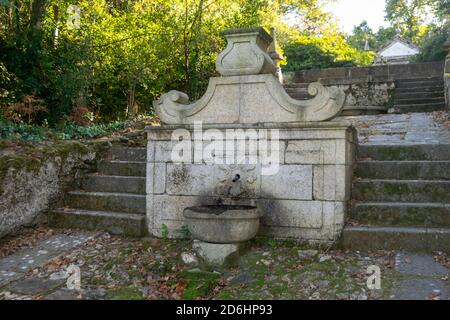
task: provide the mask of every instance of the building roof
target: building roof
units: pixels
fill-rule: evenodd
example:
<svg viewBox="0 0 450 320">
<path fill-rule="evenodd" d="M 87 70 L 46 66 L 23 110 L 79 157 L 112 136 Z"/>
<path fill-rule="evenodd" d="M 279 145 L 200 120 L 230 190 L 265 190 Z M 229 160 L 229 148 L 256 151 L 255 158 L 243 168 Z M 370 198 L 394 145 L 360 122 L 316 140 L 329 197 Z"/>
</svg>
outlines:
<svg viewBox="0 0 450 320">
<path fill-rule="evenodd" d="M 406 40 L 398 36 L 395 36 L 392 40 L 385 45 L 376 51 L 378 56 L 382 56 L 386 55 L 382 53 L 386 53 L 396 45 L 400 45 L 404 47 L 405 49 L 405 54 L 403 55 L 413 55 L 419 53 L 421 48 Z M 389 56 L 393 56 L 393 54 L 387 54 L 385 54 Z M 399 56 L 397 55 L 399 54 L 394 54 L 395 55 Z"/>
</svg>

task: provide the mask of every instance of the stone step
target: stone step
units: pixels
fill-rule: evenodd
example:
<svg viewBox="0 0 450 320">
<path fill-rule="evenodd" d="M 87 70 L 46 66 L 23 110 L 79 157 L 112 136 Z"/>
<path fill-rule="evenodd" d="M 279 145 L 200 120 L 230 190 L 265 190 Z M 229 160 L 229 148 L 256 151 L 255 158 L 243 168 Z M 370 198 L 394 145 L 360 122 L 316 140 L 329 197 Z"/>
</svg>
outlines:
<svg viewBox="0 0 450 320">
<path fill-rule="evenodd" d="M 444 84 L 442 78 L 441 80 L 422 80 L 405 82 L 403 81 L 396 81 L 396 85 L 395 83 L 396 88 L 404 88 L 423 87 L 430 87 L 432 86 L 444 88 Z"/>
<path fill-rule="evenodd" d="M 430 112 L 437 111 L 446 110 L 445 102 L 441 102 L 437 103 L 432 103 L 414 104 L 398 105 L 394 105 L 394 109 L 393 107 L 395 113 L 411 113 L 416 112 L 420 113 L 425 112 Z"/>
<path fill-rule="evenodd" d="M 428 104 L 445 103 L 445 99 L 443 95 L 442 96 L 430 98 L 425 97 L 419 98 L 410 98 L 400 99 L 396 98 L 393 103 L 397 106 L 409 105 L 413 104 Z"/>
<path fill-rule="evenodd" d="M 99 173 L 107 175 L 123 176 L 127 176 L 146 177 L 146 162 L 118 161 L 114 160 L 112 161 L 107 161 L 101 162 L 98 167 Z"/>
<path fill-rule="evenodd" d="M 417 145 L 358 145 L 358 159 L 363 160 L 393 161 L 419 161 L 423 160 L 430 161 L 443 161 L 447 160 L 450 161 L 450 144 L 421 144 Z"/>
<path fill-rule="evenodd" d="M 146 194 L 146 181 L 145 177 L 116 176 L 93 174 L 83 176 L 81 183 L 81 188 L 86 191 L 104 192 L 123 193 Z"/>
<path fill-rule="evenodd" d="M 146 219 L 145 215 L 116 212 L 94 211 L 65 208 L 61 208 L 48 213 L 49 224 L 51 227 L 68 228 L 91 230 L 102 230 L 117 235 L 136 237 L 142 237 L 146 235 Z"/>
<path fill-rule="evenodd" d="M 298 100 L 305 100 L 312 99 L 313 97 L 306 94 L 307 95 L 301 94 L 287 94 L 292 98 Z"/>
<path fill-rule="evenodd" d="M 368 251 L 385 250 L 402 250 L 416 252 L 433 252 L 437 251 L 450 252 L 450 229 L 403 227 L 374 227 L 360 226 L 358 227 L 345 227 L 339 244 L 343 249 L 350 250 Z"/>
<path fill-rule="evenodd" d="M 144 195 L 121 193 L 94 192 L 82 191 L 69 191 L 65 199 L 65 206 L 72 208 L 99 211 L 108 211 L 129 213 L 146 214 L 146 196 Z"/>
<path fill-rule="evenodd" d="M 408 93 L 421 92 L 442 92 L 443 90 L 443 86 L 419 86 L 421 87 L 416 87 L 400 88 L 396 88 L 395 91 L 395 95 L 400 94 Z"/>
<path fill-rule="evenodd" d="M 353 182 L 352 194 L 352 198 L 356 200 L 372 202 L 450 202 L 450 181 L 446 180 L 377 180 L 358 180 Z"/>
<path fill-rule="evenodd" d="M 396 92 L 395 97 L 395 99 L 413 99 L 420 98 L 418 99 L 427 98 L 433 98 L 444 97 L 444 91 L 440 90 L 438 91 L 431 91 L 416 92 L 418 91 L 412 92 L 404 92 L 400 93 Z"/>
<path fill-rule="evenodd" d="M 418 82 L 419 81 L 425 82 L 429 81 L 434 82 L 438 81 L 443 81 L 443 78 L 441 77 L 422 77 L 418 78 L 411 78 L 397 79 L 396 81 L 404 83 Z"/>
<path fill-rule="evenodd" d="M 147 152 L 146 148 L 134 147 L 127 147 L 115 146 L 111 148 L 111 160 L 126 161 L 130 161 L 135 162 L 137 161 L 142 162 L 140 161 L 145 162 L 146 160 Z"/>
<path fill-rule="evenodd" d="M 379 202 L 361 202 L 353 205 L 349 211 L 348 216 L 350 219 L 364 225 L 391 226 L 411 226 L 434 227 L 450 227 L 450 204 L 438 203 L 419 203 Z"/>
<path fill-rule="evenodd" d="M 291 83 L 289 84 L 285 84 L 284 87 L 286 89 L 307 89 L 309 85 L 309 83 Z"/>
<path fill-rule="evenodd" d="M 390 179 L 409 180 L 414 179 L 435 180 L 450 180 L 450 161 L 359 161 L 355 169 L 354 174 L 355 176 L 360 178 L 383 179 Z"/>
</svg>

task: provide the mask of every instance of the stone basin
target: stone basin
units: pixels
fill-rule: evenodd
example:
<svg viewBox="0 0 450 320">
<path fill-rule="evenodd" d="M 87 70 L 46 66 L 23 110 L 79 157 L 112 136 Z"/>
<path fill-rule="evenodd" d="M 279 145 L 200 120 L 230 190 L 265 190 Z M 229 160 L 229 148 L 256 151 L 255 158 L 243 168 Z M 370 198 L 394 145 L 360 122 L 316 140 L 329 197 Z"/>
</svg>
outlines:
<svg viewBox="0 0 450 320">
<path fill-rule="evenodd" d="M 231 205 L 206 205 L 204 206 L 190 207 L 185 209 L 183 214 L 186 219 L 188 228 L 194 238 L 205 242 L 214 243 L 237 243 L 249 240 L 256 236 L 259 229 L 259 220 L 262 215 L 256 206 Z"/>
</svg>

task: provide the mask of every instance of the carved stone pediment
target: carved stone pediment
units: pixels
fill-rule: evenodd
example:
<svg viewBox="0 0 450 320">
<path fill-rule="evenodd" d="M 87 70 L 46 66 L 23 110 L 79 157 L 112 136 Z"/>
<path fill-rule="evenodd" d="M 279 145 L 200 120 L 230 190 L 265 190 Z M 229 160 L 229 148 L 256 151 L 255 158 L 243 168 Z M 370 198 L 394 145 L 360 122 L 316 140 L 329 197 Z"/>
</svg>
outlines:
<svg viewBox="0 0 450 320">
<path fill-rule="evenodd" d="M 228 44 L 224 51 L 217 58 L 216 67 L 222 76 L 211 78 L 206 92 L 202 98 L 193 103 L 189 104 L 189 97 L 184 93 L 177 91 L 170 91 L 153 103 L 157 113 L 163 123 L 168 124 L 190 124 L 197 120 L 206 123 L 254 123 L 277 122 L 318 121 L 328 120 L 339 114 L 343 107 L 345 96 L 344 92 L 336 87 L 326 88 L 319 83 L 312 83 L 309 88 L 309 93 L 314 97 L 309 100 L 294 100 L 287 94 L 275 75 L 277 68 L 267 51 L 272 39 L 262 28 L 244 28 L 224 32 Z"/>
</svg>

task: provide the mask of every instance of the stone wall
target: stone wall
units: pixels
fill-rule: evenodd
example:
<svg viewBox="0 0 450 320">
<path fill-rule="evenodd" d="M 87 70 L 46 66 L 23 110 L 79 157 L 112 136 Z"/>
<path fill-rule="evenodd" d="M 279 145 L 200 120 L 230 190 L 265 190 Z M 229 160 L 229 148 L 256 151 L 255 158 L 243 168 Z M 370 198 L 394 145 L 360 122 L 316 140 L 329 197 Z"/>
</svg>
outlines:
<svg viewBox="0 0 450 320">
<path fill-rule="evenodd" d="M 363 80 L 367 82 L 394 81 L 398 79 L 402 79 L 426 77 L 441 77 L 444 69 L 444 62 L 432 62 L 430 63 L 420 63 L 401 65 L 383 65 L 364 67 L 337 68 L 306 70 L 284 73 L 284 79 L 286 83 L 295 82 L 307 83 L 327 81 L 327 84 L 334 83 L 353 83 L 354 81 L 358 83 Z"/>
<path fill-rule="evenodd" d="M 284 80 L 286 85 L 294 83 L 304 83 L 319 82 L 326 86 L 337 86 L 346 92 L 346 98 L 342 115 L 363 114 L 368 114 L 386 112 L 393 104 L 396 81 L 400 79 L 442 77 L 444 69 L 444 62 L 433 62 L 431 63 L 406 64 L 402 65 L 384 65 L 365 67 L 339 68 L 308 70 L 284 73 Z"/>
<path fill-rule="evenodd" d="M 171 161 L 172 148 L 177 141 L 171 141 L 171 135 L 174 129 L 184 128 L 191 130 L 189 126 L 176 126 L 148 127 L 147 184 L 147 219 L 150 234 L 157 236 L 182 237 L 184 226 L 183 211 L 186 207 L 221 203 L 230 204 L 255 205 L 264 213 L 262 220 L 262 234 L 279 238 L 292 238 L 311 241 L 332 242 L 342 231 L 347 200 L 349 200 L 355 142 L 355 132 L 348 123 L 324 122 L 322 123 L 298 123 L 266 124 L 265 128 L 279 130 L 279 171 L 272 175 L 261 175 L 260 165 L 242 164 L 228 165 L 197 163 L 175 163 Z M 231 199 L 224 191 L 238 173 L 242 181 L 241 190 L 238 196 Z M 243 125 L 227 125 L 227 129 L 235 128 L 246 129 Z M 219 125 L 210 125 L 214 130 L 225 130 Z M 192 143 L 191 153 L 196 146 Z"/>
<path fill-rule="evenodd" d="M 79 175 L 81 170 L 89 170 L 94 167 L 96 159 L 103 154 L 105 143 L 95 143 L 85 144 L 69 141 L 42 147 L 26 147 L 18 151 L 11 151 L 3 150 L 0 159 L 0 238 L 13 233 L 24 226 L 29 226 L 46 220 L 44 213 L 58 204 L 64 192 L 65 188 L 74 183 L 75 177 Z"/>
</svg>

